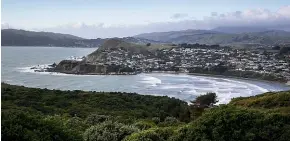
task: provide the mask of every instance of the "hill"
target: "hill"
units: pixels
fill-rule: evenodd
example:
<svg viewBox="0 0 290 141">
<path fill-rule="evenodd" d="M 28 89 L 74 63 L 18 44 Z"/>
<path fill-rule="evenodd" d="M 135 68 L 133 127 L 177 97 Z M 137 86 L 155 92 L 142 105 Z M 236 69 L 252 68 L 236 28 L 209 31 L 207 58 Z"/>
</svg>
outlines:
<svg viewBox="0 0 290 141">
<path fill-rule="evenodd" d="M 163 44 L 153 44 L 149 46 L 142 44 L 137 44 L 125 41 L 119 38 L 111 38 L 113 39 L 108 39 L 95 51 L 88 55 L 87 60 L 87 61 L 91 62 L 95 62 L 102 59 L 103 58 L 107 58 L 107 53 L 105 52 L 108 52 L 116 50 L 122 50 L 127 52 L 129 56 L 135 54 L 144 54 L 149 55 L 147 54 L 152 54 L 154 50 L 159 49 L 167 48 L 171 48 L 174 46 Z"/>
<path fill-rule="evenodd" d="M 246 33 L 261 32 L 265 31 L 269 31 L 269 29 L 261 27 L 257 27 L 245 26 L 231 27 L 223 26 L 221 27 L 217 27 L 211 30 L 212 31 L 220 32 L 225 33 L 231 33 L 235 34 Z"/>
<path fill-rule="evenodd" d="M 290 91 L 285 91 L 287 92 L 270 92 L 255 96 L 248 97 L 234 98 L 229 104 L 231 105 L 245 107 L 255 109 L 259 108 L 258 109 L 269 112 L 278 113 L 290 114 Z"/>
<path fill-rule="evenodd" d="M 97 47 L 103 44 L 106 39 L 96 38 L 98 39 L 86 39 L 79 37 L 67 34 L 54 33 L 50 32 L 38 32 L 22 30 L 12 29 L 4 29 L 2 30 L 1 31 L 1 40 L 2 46 L 44 46 L 65 47 Z M 125 37 L 123 38 L 115 38 L 118 39 L 123 40 L 127 42 L 139 44 L 155 43 L 156 44 L 160 43 L 162 42 L 145 39 L 144 39 L 129 37 Z"/>
<path fill-rule="evenodd" d="M 1 40 L 2 46 L 75 46 L 78 42 L 83 40 L 83 38 L 77 37 L 72 35 L 55 33 L 47 32 L 37 32 L 21 30 L 11 29 L 4 29 L 2 30 L 1 31 Z"/>
<path fill-rule="evenodd" d="M 212 141 L 221 140 L 225 141 L 236 140 L 248 141 L 249 140 L 263 140 L 288 141 L 290 137 L 290 117 L 289 112 L 265 110 L 265 108 L 289 108 L 290 103 L 289 98 L 290 91 L 284 92 L 273 92 L 255 96 L 235 99 L 227 105 L 221 105 L 211 108 L 202 108 L 193 106 L 179 100 L 167 97 L 143 95 L 138 95 L 134 93 L 106 92 L 90 92 L 77 90 L 73 91 L 65 91 L 34 88 L 30 88 L 2 83 L 1 88 L 2 93 L 1 110 L 2 115 L 1 119 L 1 131 L 2 139 L 7 141 L 12 140 L 16 141 L 29 140 L 54 140 L 59 141 L 63 140 L 92 141 L 138 141 L 142 140 L 159 141 L 198 141 L 203 140 Z"/>
<path fill-rule="evenodd" d="M 290 32 L 283 31 L 277 30 L 268 30 L 264 31 L 261 29 L 254 32 L 232 33 L 230 33 L 223 29 L 216 29 L 214 30 L 185 30 L 181 31 L 161 32 L 150 33 L 140 34 L 133 37 L 135 37 L 142 38 L 159 41 L 166 42 L 170 42 L 178 44 L 181 43 L 189 43 L 193 44 L 195 43 L 204 44 L 208 44 L 213 45 L 211 44 L 230 45 L 262 45 L 266 46 L 270 45 L 274 45 L 289 44 Z M 232 31 L 231 29 L 228 30 Z M 222 31 L 224 32 L 219 32 Z"/>
</svg>

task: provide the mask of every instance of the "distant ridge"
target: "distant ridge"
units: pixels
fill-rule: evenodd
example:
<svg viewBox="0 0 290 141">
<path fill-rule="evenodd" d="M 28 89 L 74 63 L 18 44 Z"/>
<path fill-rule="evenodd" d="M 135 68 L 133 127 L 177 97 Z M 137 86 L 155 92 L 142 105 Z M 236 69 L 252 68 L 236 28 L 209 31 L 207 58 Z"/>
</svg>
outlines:
<svg viewBox="0 0 290 141">
<path fill-rule="evenodd" d="M 68 34 L 55 33 L 51 32 L 39 32 L 22 30 L 14 29 L 2 29 L 1 32 L 1 45 L 4 46 L 44 46 L 65 47 L 97 47 L 103 44 L 106 39 L 96 38 L 98 39 L 87 39 Z M 129 42 L 139 44 L 155 43 L 156 44 L 162 43 L 163 42 L 137 38 L 131 37 L 125 37 L 123 38 L 115 38 Z"/>
<path fill-rule="evenodd" d="M 260 27 L 252 27 L 248 26 L 232 27 L 228 27 L 224 26 L 222 27 L 218 27 L 211 30 L 212 31 L 214 31 L 226 33 L 238 34 L 243 33 L 261 32 L 267 31 L 271 29 Z"/>
<path fill-rule="evenodd" d="M 189 43 L 193 44 L 196 43 L 213 45 L 211 44 L 230 45 L 254 45 L 265 46 L 285 44 L 289 43 L 290 36 L 290 32 L 285 31 L 281 30 L 270 30 L 262 28 L 247 28 L 247 29 L 240 27 L 235 28 L 231 27 L 228 28 L 224 27 L 222 28 L 218 28 L 211 30 L 184 30 L 180 31 L 160 32 L 146 33 L 133 36 L 135 37 L 164 42 L 181 43 Z M 255 29 L 254 32 L 248 32 L 252 30 L 250 29 Z M 229 33 L 231 32 L 243 32 L 241 33 Z"/>
<path fill-rule="evenodd" d="M 78 45 L 79 40 L 80 41 L 84 39 L 83 38 L 67 34 L 54 33 L 50 32 L 38 32 L 21 30 L 13 29 L 4 29 L 2 30 L 1 31 L 1 40 L 2 46 L 74 46 Z"/>
<path fill-rule="evenodd" d="M 132 43 L 142 45 L 146 45 L 147 43 L 158 44 L 165 44 L 172 43 L 176 44 L 185 43 L 195 44 L 195 43 L 211 45 L 217 44 L 221 45 L 240 46 L 262 46 L 285 45 L 289 45 L 290 33 L 286 31 L 280 30 L 270 30 L 262 28 L 242 27 L 222 27 L 211 30 L 193 30 L 193 29 L 178 31 L 144 33 L 132 37 L 116 38 L 113 39 L 119 39 L 129 43 Z M 5 29 L 1 30 L 1 38 L 2 46 L 39 46 L 68 47 L 98 47 L 104 43 L 107 40 L 112 38 L 103 39 L 99 38 L 95 39 L 86 39 L 72 35 L 66 34 L 47 32 L 38 32 L 21 30 L 13 29 Z M 231 32 L 243 32 L 241 33 L 229 33 Z"/>
</svg>

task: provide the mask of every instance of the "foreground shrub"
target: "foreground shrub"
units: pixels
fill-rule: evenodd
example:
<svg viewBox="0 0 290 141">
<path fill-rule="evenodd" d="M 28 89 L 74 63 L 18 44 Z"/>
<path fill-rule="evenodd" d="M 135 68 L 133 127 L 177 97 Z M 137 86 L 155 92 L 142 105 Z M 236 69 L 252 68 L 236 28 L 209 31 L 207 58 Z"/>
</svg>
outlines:
<svg viewBox="0 0 290 141">
<path fill-rule="evenodd" d="M 144 121 L 139 121 L 135 123 L 134 122 L 134 126 L 141 130 L 145 130 L 153 127 L 156 127 L 156 124 L 152 121 L 146 121 L 142 120 Z"/>
<path fill-rule="evenodd" d="M 168 127 L 164 128 L 154 128 L 146 130 L 136 133 L 133 134 L 124 139 L 124 141 L 166 141 L 173 135 L 174 131 L 172 128 Z"/>
<path fill-rule="evenodd" d="M 91 125 L 96 125 L 103 122 L 108 121 L 110 118 L 111 120 L 111 117 L 106 115 L 104 115 L 92 114 L 88 116 L 86 120 L 86 124 Z"/>
<path fill-rule="evenodd" d="M 75 131 L 76 132 L 77 132 L 81 135 L 88 127 L 87 123 L 86 125 L 85 123 L 81 118 L 77 117 L 71 117 L 73 118 L 69 118 L 68 121 L 67 119 L 64 125 L 68 128 Z"/>
<path fill-rule="evenodd" d="M 154 117 L 153 116 L 152 121 L 156 124 L 160 123 L 160 121 L 161 121 L 159 117 Z"/>
<path fill-rule="evenodd" d="M 49 118 L 45 119 L 43 116 L 37 115 L 32 115 L 32 114 L 19 111 L 7 111 L 3 112 L 2 110 L 2 115 L 1 128 L 2 132 L 1 135 L 2 135 L 1 139 L 7 141 L 40 141 L 38 140 L 47 141 L 62 141 L 67 140 L 74 141 L 78 141 L 82 140 L 81 136 L 80 135 L 65 127 L 62 122 L 64 120 L 60 120 L 56 118 Z"/>
<path fill-rule="evenodd" d="M 138 129 L 132 126 L 125 125 L 121 123 L 107 121 L 97 125 L 93 126 L 87 129 L 84 134 L 82 138 L 86 141 L 120 141 L 126 137 L 127 136 L 133 133 L 138 131 Z"/>
<path fill-rule="evenodd" d="M 202 140 L 213 141 L 222 141 L 237 140 L 241 141 L 258 140 L 264 140 L 268 141 L 272 140 L 279 141 L 284 141 L 289 140 L 290 136 L 289 132 L 290 130 L 290 117 L 288 116 L 276 114 L 269 114 L 251 110 L 247 109 L 239 108 L 231 106 L 223 106 L 218 108 L 214 108 L 207 112 L 198 119 L 191 124 L 182 128 L 178 130 L 177 134 L 171 140 L 178 141 L 198 141 Z"/>
</svg>

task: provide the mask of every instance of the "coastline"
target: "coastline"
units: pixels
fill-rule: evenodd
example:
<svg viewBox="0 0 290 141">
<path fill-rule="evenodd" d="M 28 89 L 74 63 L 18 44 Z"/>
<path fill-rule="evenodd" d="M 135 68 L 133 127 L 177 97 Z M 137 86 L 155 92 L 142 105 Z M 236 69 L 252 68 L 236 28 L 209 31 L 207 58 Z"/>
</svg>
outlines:
<svg viewBox="0 0 290 141">
<path fill-rule="evenodd" d="M 225 75 L 208 74 L 202 73 L 188 73 L 184 72 L 166 71 L 152 71 L 154 72 L 150 72 L 132 73 L 111 73 L 107 74 L 103 73 L 73 73 L 57 72 L 58 73 L 70 74 L 77 75 L 132 75 L 145 74 L 163 73 L 164 74 L 184 74 L 188 75 L 203 76 L 219 78 L 229 78 L 233 79 L 246 80 L 257 81 L 269 83 L 276 83 L 288 86 L 290 86 L 290 81 L 286 82 L 266 80 L 262 79 L 249 78 L 233 76 Z"/>
<path fill-rule="evenodd" d="M 283 84 L 289 86 L 290 86 L 290 81 L 286 82 L 277 81 L 273 81 L 261 79 L 250 78 L 240 77 L 225 75 L 208 74 L 202 73 L 189 73 L 179 72 L 163 71 L 155 71 L 153 72 L 145 72 L 145 74 L 148 73 L 157 73 L 172 74 L 184 74 L 188 75 L 203 76 L 213 77 L 220 78 L 230 78 L 244 80 L 260 81 L 262 82 L 273 83 Z"/>
<path fill-rule="evenodd" d="M 230 78 L 243 80 L 247 80 L 260 81 L 270 83 L 276 83 L 288 85 L 287 82 L 275 81 L 260 79 L 250 78 L 240 77 L 232 76 L 220 75 L 210 74 L 194 73 L 188 73 L 188 75 L 192 75 L 203 76 L 215 77 L 222 78 Z"/>
</svg>

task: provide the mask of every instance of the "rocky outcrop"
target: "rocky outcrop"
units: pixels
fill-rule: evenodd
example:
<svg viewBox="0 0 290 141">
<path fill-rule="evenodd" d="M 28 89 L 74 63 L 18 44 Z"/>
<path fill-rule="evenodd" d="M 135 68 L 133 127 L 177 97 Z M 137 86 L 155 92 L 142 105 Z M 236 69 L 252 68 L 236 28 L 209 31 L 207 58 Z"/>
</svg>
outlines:
<svg viewBox="0 0 290 141">
<path fill-rule="evenodd" d="M 102 74 L 135 74 L 135 70 L 131 68 L 124 66 L 117 65 L 111 64 L 93 64 L 82 61 L 68 60 L 63 60 L 53 69 L 51 69 L 51 71 L 56 72 L 71 74 L 89 74 L 93 75 Z"/>
</svg>

